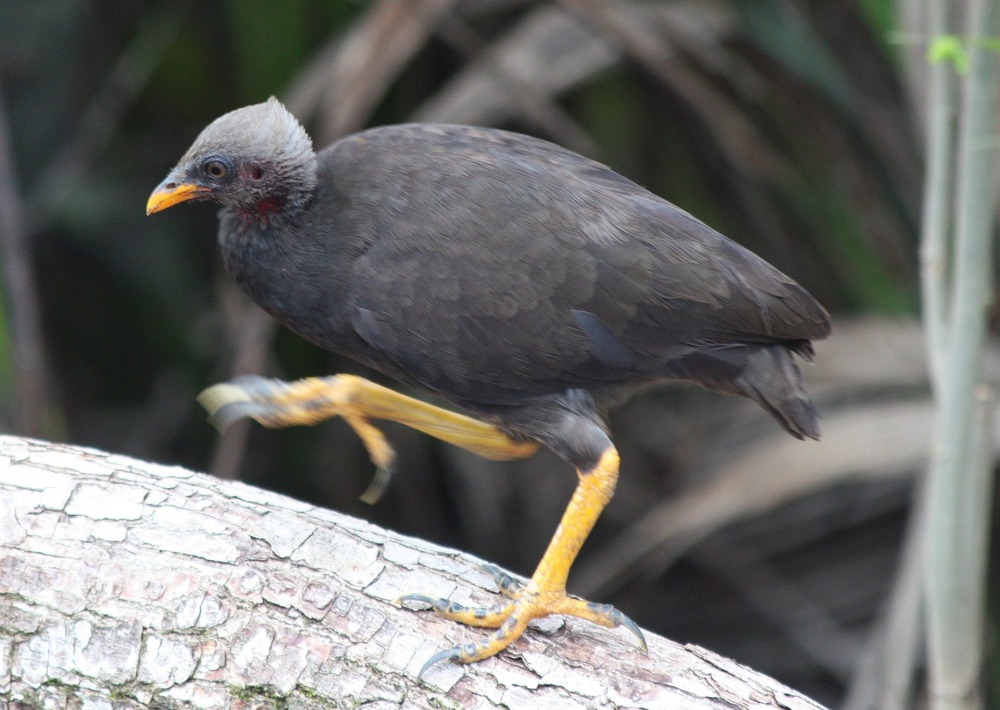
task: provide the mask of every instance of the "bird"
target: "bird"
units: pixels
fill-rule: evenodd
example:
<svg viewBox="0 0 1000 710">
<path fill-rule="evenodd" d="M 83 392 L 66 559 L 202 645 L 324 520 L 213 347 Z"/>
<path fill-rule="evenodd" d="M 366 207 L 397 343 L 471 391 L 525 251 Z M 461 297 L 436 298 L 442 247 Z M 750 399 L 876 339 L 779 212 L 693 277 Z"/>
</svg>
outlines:
<svg viewBox="0 0 1000 710">
<path fill-rule="evenodd" d="M 439 616 L 491 630 L 479 640 L 434 654 L 420 672 L 441 661 L 469 663 L 492 657 L 521 636 L 531 620 L 554 614 L 574 616 L 611 628 L 625 627 L 646 647 L 640 628 L 619 610 L 567 594 L 570 568 L 617 485 L 620 460 L 606 422 L 606 410 L 645 384 L 676 379 L 756 401 L 792 437 L 819 439 L 819 415 L 803 384 L 796 358 L 811 362 L 814 342 L 831 334 L 831 316 L 806 290 L 766 261 L 669 202 L 606 166 L 545 140 L 487 127 L 414 123 L 371 128 L 342 138 L 316 153 L 303 125 L 273 96 L 265 102 L 230 111 L 209 124 L 147 200 L 147 215 L 190 200 L 220 203 L 218 239 L 226 272 L 263 310 L 310 342 L 360 362 L 398 382 L 438 396 L 461 411 L 431 404 L 358 376 L 343 374 L 286 382 L 253 376 L 211 386 L 199 397 L 218 425 L 246 416 L 272 427 L 310 424 L 339 415 L 358 433 L 380 473 L 394 466 L 395 451 L 373 420 L 397 421 L 485 457 L 500 460 L 528 457 L 544 446 L 575 468 L 578 482 L 556 531 L 531 578 L 522 584 L 492 565 L 486 568 L 508 599 L 495 607 L 472 608 L 418 594 L 403 594 L 396 602 L 426 604 Z"/>
</svg>

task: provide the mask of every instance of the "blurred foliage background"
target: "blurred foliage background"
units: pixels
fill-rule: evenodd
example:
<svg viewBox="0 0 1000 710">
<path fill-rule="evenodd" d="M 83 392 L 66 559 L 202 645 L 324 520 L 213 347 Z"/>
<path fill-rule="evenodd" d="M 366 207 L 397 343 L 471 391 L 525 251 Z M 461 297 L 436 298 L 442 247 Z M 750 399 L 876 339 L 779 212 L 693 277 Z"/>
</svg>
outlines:
<svg viewBox="0 0 1000 710">
<path fill-rule="evenodd" d="M 519 0 L 230 0 L 210 3 L 133 0 L 6 0 L 0 4 L 0 217 L 4 265 L 0 325 L 0 428 L 234 476 L 479 555 L 529 575 L 552 533 L 574 483 L 571 469 L 549 456 L 507 464 L 484 462 L 401 427 L 386 427 L 401 457 L 393 487 L 374 508 L 357 501 L 373 473 L 360 443 L 340 421 L 284 432 L 237 425 L 220 439 L 193 400 L 200 389 L 238 373 L 255 372 L 288 378 L 362 369 L 275 327 L 227 283 L 217 251 L 215 210 L 201 205 L 146 219 L 144 202 L 203 126 L 225 111 L 277 94 L 310 130 L 317 147 L 364 126 L 418 120 L 492 125 L 538 135 L 599 159 L 757 252 L 803 284 L 835 314 L 835 333 L 806 375 L 825 418 L 822 444 L 794 442 L 751 404 L 676 385 L 649 388 L 615 414 L 612 425 L 623 456 L 623 482 L 577 565 L 570 591 L 613 603 L 642 624 L 680 642 L 699 643 L 777 677 L 835 708 L 885 707 L 886 686 L 902 683 L 904 703 L 921 665 L 917 630 L 893 618 L 916 583 L 906 555 L 911 494 L 926 461 L 931 412 L 918 316 L 917 250 L 921 181 L 923 54 L 919 2 L 903 0 L 565 0 L 556 3 Z M 993 355 L 986 369 L 995 380 L 1000 366 Z"/>
</svg>

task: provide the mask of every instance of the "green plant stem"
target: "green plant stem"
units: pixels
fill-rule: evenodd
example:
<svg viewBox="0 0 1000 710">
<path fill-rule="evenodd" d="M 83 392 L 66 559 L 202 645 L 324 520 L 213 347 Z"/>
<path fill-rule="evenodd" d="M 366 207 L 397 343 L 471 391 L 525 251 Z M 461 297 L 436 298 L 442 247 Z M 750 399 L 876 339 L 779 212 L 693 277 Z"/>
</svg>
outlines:
<svg viewBox="0 0 1000 710">
<path fill-rule="evenodd" d="M 938 61 L 930 64 L 927 91 L 928 104 L 926 134 L 926 150 L 927 160 L 922 218 L 920 254 L 923 321 L 932 389 L 937 391 L 943 379 L 943 363 L 947 353 L 946 320 L 948 305 L 946 297 L 948 266 L 947 252 L 948 248 L 951 201 L 950 187 L 953 177 L 954 122 L 955 72 L 948 62 Z M 929 4 L 928 33 L 931 40 L 948 32 L 948 0 L 938 0 Z"/>
<path fill-rule="evenodd" d="M 937 453 L 930 472 L 925 586 L 927 601 L 930 708 L 934 710 L 980 708 L 978 681 L 981 672 L 985 554 L 985 533 L 989 520 L 987 488 L 992 474 L 991 445 L 986 428 L 988 407 L 977 403 L 977 396 L 993 401 L 979 383 L 986 328 L 986 307 L 991 297 L 992 233 L 996 204 L 994 131 L 999 57 L 974 39 L 997 32 L 998 3 L 992 0 L 972 0 L 970 7 L 970 70 L 964 96 L 959 137 L 953 268 L 950 281 L 951 298 L 947 328 L 948 345 L 938 389 Z"/>
</svg>

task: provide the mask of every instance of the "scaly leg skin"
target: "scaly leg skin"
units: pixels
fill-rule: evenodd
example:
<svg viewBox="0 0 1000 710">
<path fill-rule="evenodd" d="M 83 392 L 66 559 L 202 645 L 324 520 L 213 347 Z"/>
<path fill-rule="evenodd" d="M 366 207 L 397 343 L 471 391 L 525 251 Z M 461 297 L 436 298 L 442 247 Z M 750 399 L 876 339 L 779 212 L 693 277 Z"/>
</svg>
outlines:
<svg viewBox="0 0 1000 710">
<path fill-rule="evenodd" d="M 289 382 L 251 376 L 212 386 L 201 393 L 197 399 L 208 411 L 212 422 L 221 430 L 239 418 L 250 417 L 267 427 L 279 428 L 297 425 L 310 425 L 338 416 L 343 417 L 362 440 L 377 470 L 374 482 L 361 498 L 367 502 L 375 502 L 388 482 L 395 454 L 382 432 L 370 422 L 371 418 L 396 421 L 489 459 L 506 460 L 531 456 L 539 449 L 536 442 L 515 440 L 494 425 L 414 399 L 360 377 L 342 374 L 323 378 L 310 378 Z"/>
<path fill-rule="evenodd" d="M 443 599 L 434 600 L 422 595 L 406 595 L 398 599 L 397 603 L 412 601 L 431 604 L 432 610 L 440 616 L 473 626 L 496 628 L 494 632 L 477 643 L 466 644 L 434 655 L 425 663 L 418 676 L 436 663 L 447 660 L 469 663 L 493 656 L 521 636 L 531 620 L 553 614 L 576 616 L 610 628 L 624 626 L 636 636 L 644 654 L 647 649 L 643 634 L 636 624 L 611 606 L 595 604 L 566 594 L 566 583 L 571 566 L 602 511 L 612 497 L 618 476 L 619 458 L 615 447 L 608 447 L 591 471 L 579 471 L 579 484 L 543 557 L 529 582 L 524 587 L 496 568 L 487 567 L 487 571 L 494 576 L 502 592 L 514 600 L 509 604 L 492 608 L 470 609 Z"/>
</svg>

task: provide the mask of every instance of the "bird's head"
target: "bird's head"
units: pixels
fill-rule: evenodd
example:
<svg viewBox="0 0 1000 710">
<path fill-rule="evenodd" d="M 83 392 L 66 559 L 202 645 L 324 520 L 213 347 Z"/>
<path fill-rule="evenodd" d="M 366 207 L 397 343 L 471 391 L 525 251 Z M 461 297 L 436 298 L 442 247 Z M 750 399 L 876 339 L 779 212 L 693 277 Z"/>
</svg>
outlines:
<svg viewBox="0 0 1000 710">
<path fill-rule="evenodd" d="M 237 109 L 218 118 L 205 128 L 168 176 L 152 193 L 147 203 L 147 214 L 152 214 L 184 201 L 195 200 L 212 200 L 250 215 L 268 216 L 300 209 L 310 198 L 316 183 L 316 160 L 311 140 L 297 120 L 275 97 L 266 102 Z"/>
</svg>

